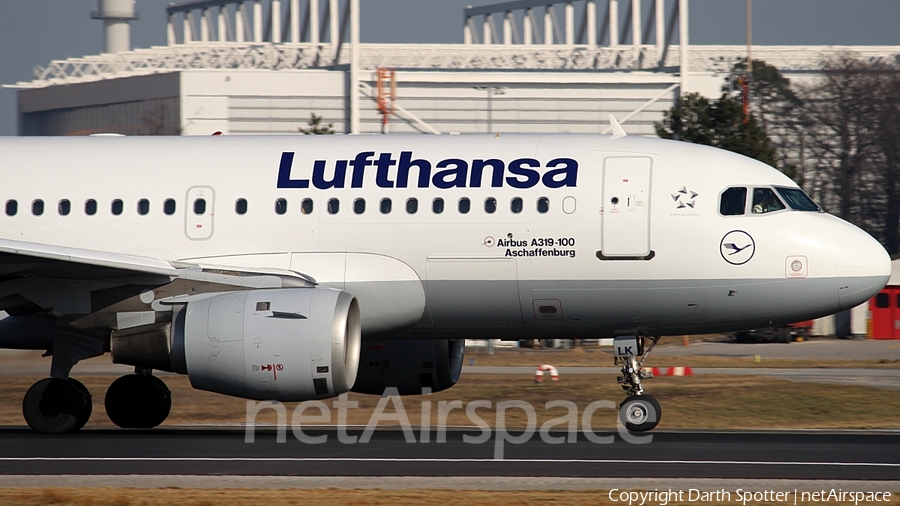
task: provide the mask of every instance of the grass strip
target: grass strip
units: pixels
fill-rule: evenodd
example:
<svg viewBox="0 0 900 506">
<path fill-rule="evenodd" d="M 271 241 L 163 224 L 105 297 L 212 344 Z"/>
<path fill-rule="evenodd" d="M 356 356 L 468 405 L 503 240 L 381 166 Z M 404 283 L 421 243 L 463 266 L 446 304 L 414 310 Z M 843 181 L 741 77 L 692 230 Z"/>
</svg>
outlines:
<svg viewBox="0 0 900 506">
<path fill-rule="evenodd" d="M 900 429 L 900 396 L 896 391 L 860 386 L 793 382 L 764 376 L 736 376 L 694 375 L 696 376 L 654 378 L 646 383 L 647 392 L 659 400 L 663 413 L 660 429 Z M 543 386 L 534 385 L 532 375 L 463 374 L 456 387 L 428 396 L 405 396 L 400 399 L 413 427 L 419 426 L 423 403 L 430 402 L 431 426 L 436 427 L 439 402 L 461 401 L 463 407 L 476 400 L 490 400 L 491 409 L 478 409 L 477 413 L 488 425 L 495 426 L 495 406 L 498 401 L 525 400 L 534 407 L 539 425 L 548 420 L 569 415 L 564 407 L 545 409 L 546 402 L 557 400 L 571 401 L 577 407 L 578 429 L 584 409 L 594 401 L 608 400 L 617 405 L 625 396 L 611 375 L 563 375 L 557 383 L 546 377 Z M 187 424 L 240 424 L 246 422 L 247 400 L 192 389 L 187 377 L 170 375 L 162 377 L 174 394 L 172 411 L 164 425 Z M 0 385 L 0 425 L 22 426 L 21 402 L 25 392 L 40 376 L 30 377 L 10 377 Z M 112 426 L 103 409 L 104 393 L 115 377 L 107 376 L 78 377 L 93 393 L 94 413 L 87 427 Z M 359 402 L 359 407 L 348 411 L 348 425 L 364 425 L 368 422 L 380 399 L 376 396 L 351 393 L 349 399 Z M 594 428 L 615 428 L 616 410 L 603 408 L 594 413 L 591 423 Z M 453 409 L 447 418 L 447 425 L 472 426 L 473 422 L 462 409 Z M 527 419 L 524 411 L 510 408 L 505 418 L 508 427 L 524 427 Z M 274 410 L 264 409 L 257 418 L 257 423 L 275 423 L 277 419 Z M 298 404 L 285 403 L 289 418 Z M 331 423 L 337 423 L 337 410 L 331 409 Z M 390 402 L 384 412 L 392 413 L 395 406 Z M 306 411 L 309 416 L 319 415 L 318 409 Z M 326 399 L 323 403 L 330 408 L 334 399 Z M 556 430 L 566 430 L 563 423 Z"/>
</svg>

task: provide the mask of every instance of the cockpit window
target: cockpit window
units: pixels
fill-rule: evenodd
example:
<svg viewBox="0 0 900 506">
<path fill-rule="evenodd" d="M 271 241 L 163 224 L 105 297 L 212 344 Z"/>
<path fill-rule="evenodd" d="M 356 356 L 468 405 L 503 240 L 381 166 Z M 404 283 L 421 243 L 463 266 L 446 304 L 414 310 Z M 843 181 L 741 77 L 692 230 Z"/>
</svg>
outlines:
<svg viewBox="0 0 900 506">
<path fill-rule="evenodd" d="M 753 192 L 752 211 L 753 214 L 762 214 L 785 209 L 785 205 L 779 200 L 774 191 L 770 188 L 754 188 Z"/>
<path fill-rule="evenodd" d="M 810 211 L 817 212 L 821 210 L 818 205 L 799 188 L 792 188 L 776 187 L 775 189 L 783 198 L 792 209 L 802 211 Z"/>
<path fill-rule="evenodd" d="M 747 187 L 732 187 L 724 191 L 721 196 L 720 203 L 720 213 L 726 216 L 741 215 L 745 214 L 745 208 L 747 193 Z"/>
</svg>

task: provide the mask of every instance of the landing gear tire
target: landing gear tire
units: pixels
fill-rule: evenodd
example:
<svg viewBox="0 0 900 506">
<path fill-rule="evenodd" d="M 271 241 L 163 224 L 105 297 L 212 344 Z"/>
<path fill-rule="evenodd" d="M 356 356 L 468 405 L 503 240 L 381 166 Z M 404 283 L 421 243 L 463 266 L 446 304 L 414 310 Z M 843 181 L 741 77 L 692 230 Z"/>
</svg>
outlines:
<svg viewBox="0 0 900 506">
<path fill-rule="evenodd" d="M 167 417 L 171 408 L 171 393 L 163 381 L 153 375 L 137 374 L 131 374 L 119 378 L 112 383 L 106 393 L 105 402 L 106 413 L 112 422 L 121 428 L 152 428 L 161 424 Z"/>
<path fill-rule="evenodd" d="M 90 418 L 92 411 L 92 398 L 86 387 L 78 381 L 73 379 L 46 378 L 37 382 L 29 388 L 23 400 L 23 414 L 26 421 L 31 428 L 37 432 L 47 434 L 58 434 L 76 431 L 83 427 Z"/>
<path fill-rule="evenodd" d="M 79 430 L 85 426 L 92 414 L 92 403 L 91 396 L 87 388 L 79 381 L 73 378 L 69 378 L 69 382 L 84 396 L 87 398 L 86 408 L 78 420 L 76 426 L 75 430 Z"/>
<path fill-rule="evenodd" d="M 627 398 L 620 404 L 619 417 L 626 429 L 632 432 L 645 432 L 654 429 L 658 424 L 661 418 L 661 408 L 656 399 L 648 395 L 634 395 Z"/>
</svg>

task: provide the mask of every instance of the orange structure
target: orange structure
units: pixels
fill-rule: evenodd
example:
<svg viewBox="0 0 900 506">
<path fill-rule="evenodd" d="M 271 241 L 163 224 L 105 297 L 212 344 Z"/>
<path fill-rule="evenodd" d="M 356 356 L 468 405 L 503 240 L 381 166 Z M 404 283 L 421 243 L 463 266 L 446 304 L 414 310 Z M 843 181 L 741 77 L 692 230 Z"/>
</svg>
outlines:
<svg viewBox="0 0 900 506">
<path fill-rule="evenodd" d="M 377 79 L 376 90 L 377 94 L 376 96 L 377 108 L 382 116 L 382 134 L 388 133 L 388 127 L 389 116 L 395 114 L 396 82 L 396 75 L 394 69 L 380 67 L 376 69 Z"/>
</svg>

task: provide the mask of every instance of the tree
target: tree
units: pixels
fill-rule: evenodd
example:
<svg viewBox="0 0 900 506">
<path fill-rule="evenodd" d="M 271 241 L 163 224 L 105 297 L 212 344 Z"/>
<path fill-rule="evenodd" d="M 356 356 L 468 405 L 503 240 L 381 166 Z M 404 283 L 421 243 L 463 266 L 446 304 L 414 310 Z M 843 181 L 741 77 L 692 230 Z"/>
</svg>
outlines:
<svg viewBox="0 0 900 506">
<path fill-rule="evenodd" d="M 740 104 L 724 95 L 719 99 L 713 102 L 695 93 L 686 95 L 664 115 L 663 121 L 654 124 L 658 137 L 718 147 L 756 159 L 775 167 L 776 163 L 776 153 L 766 133 L 757 123 L 753 116 L 745 123 L 742 109 Z"/>
<path fill-rule="evenodd" d="M 883 156 L 884 164 L 882 174 L 885 199 L 883 244 L 888 251 L 893 254 L 900 252 L 900 141 L 900 75 L 894 72 L 884 76 L 880 83 L 879 103 L 876 127 L 878 136 L 876 141 Z"/>
<path fill-rule="evenodd" d="M 318 116 L 314 113 L 310 113 L 310 119 L 308 122 L 308 128 L 299 127 L 298 131 L 306 135 L 334 134 L 333 124 L 329 122 L 326 126 L 322 124 L 323 116 Z"/>
<path fill-rule="evenodd" d="M 750 104 L 751 122 L 756 119 L 777 152 L 778 168 L 793 178 L 825 209 L 862 228 L 881 241 L 892 255 L 900 254 L 900 141 L 900 65 L 890 60 L 862 59 L 850 52 L 821 63 L 822 77 L 805 85 L 793 85 L 773 67 L 761 61 L 753 61 Z M 684 139 L 727 148 L 721 136 L 712 135 L 715 104 L 706 104 L 705 116 L 695 112 L 683 111 L 679 114 L 697 124 L 682 127 L 680 132 L 669 129 L 672 135 L 679 133 Z M 733 75 L 745 75 L 745 61 L 735 66 Z M 704 103 L 693 104 L 685 99 L 683 108 L 704 109 Z M 736 89 L 732 80 L 724 89 Z M 672 117 L 667 114 L 666 121 L 672 123 Z"/>
<path fill-rule="evenodd" d="M 777 154 L 777 168 L 793 179 L 802 186 L 804 184 L 802 167 L 804 160 L 804 133 L 806 126 L 803 122 L 803 116 L 799 113 L 803 103 L 792 88 L 790 80 L 784 77 L 777 68 L 761 60 L 753 60 L 752 71 L 749 87 L 750 92 L 749 101 L 750 110 L 768 136 Z M 737 100 L 742 100 L 742 91 L 738 82 L 739 78 L 746 77 L 746 61 L 741 61 L 734 65 L 733 70 L 728 82 L 723 88 L 723 92 L 732 91 L 731 97 Z"/>
<path fill-rule="evenodd" d="M 769 131 L 769 122 L 773 120 L 777 121 L 779 116 L 783 116 L 785 112 L 799 105 L 800 101 L 791 87 L 790 80 L 784 77 L 777 68 L 761 60 L 753 60 L 752 75 L 750 80 L 751 108 L 759 119 L 760 124 L 764 130 Z M 729 84 L 724 87 L 723 91 L 734 90 L 739 95 L 741 91 L 737 81 L 741 77 L 746 76 L 746 60 L 734 65 Z"/>
<path fill-rule="evenodd" d="M 810 189 L 824 205 L 842 218 L 867 229 L 877 237 L 878 224 L 865 222 L 874 218 L 872 207 L 880 197 L 872 194 L 877 184 L 875 179 L 880 171 L 874 170 L 881 156 L 878 145 L 879 69 L 846 54 L 826 62 L 822 80 L 802 90 L 804 122 L 807 126 L 806 133 L 809 151 L 809 164 L 805 169 L 810 180 Z"/>
</svg>

